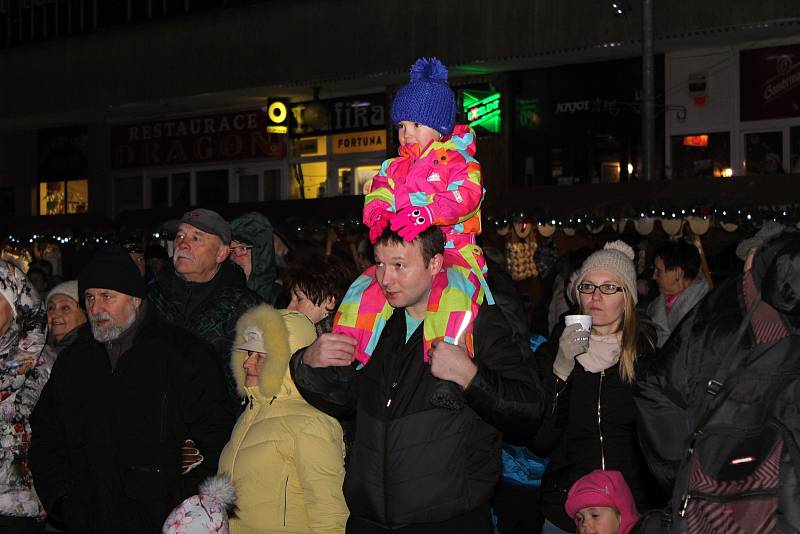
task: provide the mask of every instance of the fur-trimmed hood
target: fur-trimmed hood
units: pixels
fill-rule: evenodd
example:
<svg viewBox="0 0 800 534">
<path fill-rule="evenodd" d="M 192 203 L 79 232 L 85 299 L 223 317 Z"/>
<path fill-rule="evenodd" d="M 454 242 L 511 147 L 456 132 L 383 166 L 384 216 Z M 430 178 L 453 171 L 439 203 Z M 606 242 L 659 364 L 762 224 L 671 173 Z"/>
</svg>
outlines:
<svg viewBox="0 0 800 534">
<path fill-rule="evenodd" d="M 286 310 L 277 310 L 264 303 L 249 310 L 237 321 L 234 347 L 241 346 L 244 341 L 244 332 L 250 327 L 256 327 L 263 332 L 263 339 L 267 354 L 259 379 L 258 388 L 246 388 L 243 364 L 247 358 L 247 351 L 232 349 L 231 366 L 239 395 L 245 397 L 250 393 L 259 395 L 266 399 L 281 396 L 299 396 L 289 373 L 289 361 L 294 352 L 311 344 L 317 338 L 314 326 L 306 316 L 297 312 Z"/>
</svg>

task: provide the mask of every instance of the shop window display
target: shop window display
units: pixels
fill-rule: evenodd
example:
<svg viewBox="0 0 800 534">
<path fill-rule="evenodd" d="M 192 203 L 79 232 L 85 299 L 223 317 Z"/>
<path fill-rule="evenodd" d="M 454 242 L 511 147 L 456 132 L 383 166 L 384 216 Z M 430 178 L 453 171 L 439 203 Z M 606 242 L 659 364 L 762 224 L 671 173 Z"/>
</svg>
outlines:
<svg viewBox="0 0 800 534">
<path fill-rule="evenodd" d="M 672 176 L 678 178 L 709 176 L 718 177 L 731 177 L 730 132 L 717 132 L 715 133 L 701 133 L 686 135 L 671 136 Z"/>
</svg>

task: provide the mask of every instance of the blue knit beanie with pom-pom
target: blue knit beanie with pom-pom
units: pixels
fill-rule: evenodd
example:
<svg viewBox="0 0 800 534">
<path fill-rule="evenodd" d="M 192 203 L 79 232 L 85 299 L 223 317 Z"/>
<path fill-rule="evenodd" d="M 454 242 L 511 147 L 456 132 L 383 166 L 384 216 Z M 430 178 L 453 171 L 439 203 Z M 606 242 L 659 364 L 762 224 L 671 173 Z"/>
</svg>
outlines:
<svg viewBox="0 0 800 534">
<path fill-rule="evenodd" d="M 456 115 L 455 96 L 447 83 L 448 71 L 444 64 L 436 58 L 419 58 L 411 68 L 410 82 L 399 90 L 395 96 L 392 108 L 392 122 L 396 125 L 403 121 L 416 122 L 434 129 L 444 135 L 449 135 L 453 130 Z"/>
</svg>

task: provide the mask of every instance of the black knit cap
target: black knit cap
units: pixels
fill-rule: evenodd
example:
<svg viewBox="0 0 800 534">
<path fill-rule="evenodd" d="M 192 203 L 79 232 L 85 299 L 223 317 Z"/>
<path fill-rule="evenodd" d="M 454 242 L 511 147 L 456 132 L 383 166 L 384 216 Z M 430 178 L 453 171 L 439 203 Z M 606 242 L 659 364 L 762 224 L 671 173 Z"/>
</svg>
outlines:
<svg viewBox="0 0 800 534">
<path fill-rule="evenodd" d="M 138 268 L 130 257 L 128 252 L 120 246 L 113 246 L 99 250 L 78 276 L 79 294 L 81 300 L 86 289 L 90 288 L 109 289 L 135 297 L 146 298 L 146 286 Z"/>
</svg>

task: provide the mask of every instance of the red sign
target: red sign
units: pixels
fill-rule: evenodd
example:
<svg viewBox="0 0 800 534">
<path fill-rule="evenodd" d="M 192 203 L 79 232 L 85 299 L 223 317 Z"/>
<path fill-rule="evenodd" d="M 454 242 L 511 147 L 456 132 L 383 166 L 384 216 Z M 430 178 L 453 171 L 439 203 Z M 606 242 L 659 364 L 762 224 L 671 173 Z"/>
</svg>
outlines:
<svg viewBox="0 0 800 534">
<path fill-rule="evenodd" d="M 248 110 L 212 115 L 174 118 L 158 121 L 115 126 L 111 130 L 111 161 L 113 169 L 146 167 L 204 162 L 225 161 L 245 159 L 282 159 L 286 153 L 285 135 L 266 133 L 267 121 L 264 110 Z"/>
<path fill-rule="evenodd" d="M 800 44 L 751 50 L 743 50 L 740 54 L 741 120 L 745 121 L 796 117 L 800 116 Z"/>
<path fill-rule="evenodd" d="M 708 134 L 702 134 L 700 135 L 684 136 L 682 141 L 683 146 L 702 147 L 708 147 Z"/>
</svg>

